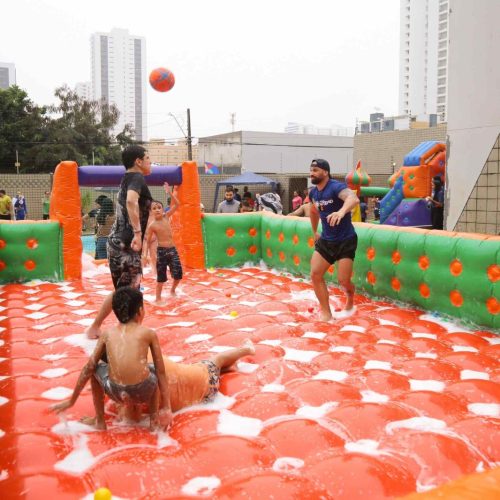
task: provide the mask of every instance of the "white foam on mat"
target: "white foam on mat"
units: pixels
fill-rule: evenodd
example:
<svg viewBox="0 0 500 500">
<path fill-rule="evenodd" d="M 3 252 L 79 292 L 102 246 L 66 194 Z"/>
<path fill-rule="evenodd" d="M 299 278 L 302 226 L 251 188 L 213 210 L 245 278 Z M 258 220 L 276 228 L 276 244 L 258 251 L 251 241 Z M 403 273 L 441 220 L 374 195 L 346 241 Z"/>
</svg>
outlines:
<svg viewBox="0 0 500 500">
<path fill-rule="evenodd" d="M 76 439 L 74 450 L 68 454 L 65 458 L 54 465 L 55 470 L 61 471 L 66 473 L 80 475 L 93 466 L 97 461 L 88 448 L 87 444 L 88 440 L 87 436 L 81 434 L 78 439 Z"/>
<path fill-rule="evenodd" d="M 185 358 L 182 356 L 175 355 L 174 355 L 167 356 L 167 358 L 172 361 L 177 363 L 182 361 Z"/>
<path fill-rule="evenodd" d="M 52 388 L 42 393 L 41 396 L 46 399 L 58 401 L 63 400 L 68 398 L 73 394 L 73 390 L 66 387 L 62 387 L 58 387 Z"/>
<path fill-rule="evenodd" d="M 460 376 L 461 380 L 489 380 L 489 374 L 485 372 L 481 372 L 472 370 L 462 370 Z"/>
<path fill-rule="evenodd" d="M 1 406 L 8 402 L 9 400 L 9 399 L 2 396 L 0 396 L 0 406 Z"/>
<path fill-rule="evenodd" d="M 215 489 L 217 489 L 221 484 L 221 480 L 217 476 L 211 475 L 213 476 L 207 476 L 205 477 L 201 476 L 190 479 L 187 483 L 182 486 L 181 489 L 182 493 L 189 496 L 198 496 L 207 497 L 212 495 Z"/>
<path fill-rule="evenodd" d="M 380 325 L 385 326 L 400 326 L 399 324 L 393 321 L 382 319 L 378 318 Z"/>
<path fill-rule="evenodd" d="M 350 346 L 343 346 L 339 345 L 341 346 L 334 346 L 330 347 L 329 351 L 332 352 L 340 352 L 344 353 L 351 354 L 354 352 L 354 347 Z"/>
<path fill-rule="evenodd" d="M 24 306 L 24 308 L 32 311 L 38 311 L 43 308 L 46 307 L 44 304 L 34 303 L 26 306 Z M 6 309 L 4 308 L 0 308 L 0 310 Z"/>
<path fill-rule="evenodd" d="M 76 299 L 82 295 L 81 293 L 70 292 L 66 292 L 66 293 L 61 294 L 62 297 L 67 299 L 70 300 Z"/>
<path fill-rule="evenodd" d="M 9 478 L 9 475 L 7 470 L 0 470 L 0 481 L 1 481 L 5 480 Z"/>
<path fill-rule="evenodd" d="M 62 354 L 47 354 L 42 356 L 42 359 L 45 360 L 50 361 L 54 361 L 66 358 L 68 354 L 64 353 L 60 353 Z"/>
<path fill-rule="evenodd" d="M 366 370 L 376 369 L 380 370 L 389 371 L 393 371 L 391 363 L 389 362 L 374 360 L 370 360 L 365 363 L 364 368 Z"/>
<path fill-rule="evenodd" d="M 55 322 L 51 322 L 49 323 L 34 325 L 32 328 L 36 330 L 44 330 L 52 326 L 59 324 L 60 323 Z"/>
<path fill-rule="evenodd" d="M 344 447 L 346 451 L 354 453 L 361 453 L 367 455 L 376 456 L 382 453 L 378 450 L 379 442 L 369 439 L 362 439 L 354 442 L 349 442 L 345 443 Z"/>
<path fill-rule="evenodd" d="M 1 428 L 0 431 L 0 438 L 4 436 L 6 434 Z"/>
<path fill-rule="evenodd" d="M 195 343 L 204 341 L 208 340 L 212 338 L 212 335 L 208 334 L 194 334 L 186 338 L 184 342 L 187 343 Z"/>
<path fill-rule="evenodd" d="M 160 431 L 159 430 L 158 435 L 157 448 L 162 449 L 168 447 L 179 447 L 179 443 L 174 439 L 169 436 L 166 432 Z"/>
<path fill-rule="evenodd" d="M 217 346 L 217 345 L 209 348 L 209 352 L 213 352 L 217 353 L 226 352 L 226 351 L 234 349 L 234 347 L 230 346 Z"/>
<path fill-rule="evenodd" d="M 423 380 L 409 379 L 410 387 L 410 391 L 423 391 L 442 392 L 445 387 L 445 383 L 440 381 L 432 380 Z"/>
<path fill-rule="evenodd" d="M 82 318 L 84 319 L 77 320 L 75 323 L 79 324 L 83 326 L 90 326 L 95 321 L 91 318 Z"/>
<path fill-rule="evenodd" d="M 303 350 L 296 349 L 284 347 L 285 355 L 283 359 L 291 361 L 295 361 L 305 363 L 309 363 L 316 357 L 322 353 L 317 351 Z"/>
<path fill-rule="evenodd" d="M 242 305 L 250 307 L 254 307 L 261 303 L 262 302 L 256 301 L 239 301 L 239 304 Z"/>
<path fill-rule="evenodd" d="M 44 371 L 40 373 L 40 376 L 46 378 L 57 378 L 65 375 L 69 373 L 67 369 L 60 367 L 62 368 L 56 368 L 44 370 Z"/>
<path fill-rule="evenodd" d="M 413 332 L 412 335 L 413 338 L 426 338 L 430 339 L 437 340 L 437 336 L 438 335 L 425 332 L 420 333 L 418 332 Z"/>
<path fill-rule="evenodd" d="M 339 330 L 340 332 L 347 331 L 352 331 L 360 333 L 364 333 L 366 332 L 366 328 L 361 326 L 356 325 L 352 325 L 348 324 L 350 325 L 345 325 Z"/>
<path fill-rule="evenodd" d="M 398 345 L 399 344 L 395 341 L 390 340 L 386 339 L 382 339 L 377 341 L 377 344 L 396 345 Z"/>
<path fill-rule="evenodd" d="M 221 410 L 225 410 L 231 408 L 236 401 L 236 399 L 230 396 L 226 396 L 220 392 L 218 392 L 213 400 L 209 402 L 196 404 L 188 407 L 183 408 L 176 412 L 176 415 L 193 411 Z"/>
<path fill-rule="evenodd" d="M 272 465 L 272 469 L 277 472 L 292 472 L 303 467 L 305 463 L 303 460 L 295 457 L 278 457 Z"/>
<path fill-rule="evenodd" d="M 437 359 L 437 354 L 432 352 L 416 352 L 415 354 L 415 358 L 420 358 Z"/>
<path fill-rule="evenodd" d="M 300 325 L 300 323 L 294 322 L 285 322 L 284 325 L 294 327 L 296 327 Z"/>
<path fill-rule="evenodd" d="M 320 418 L 326 415 L 330 411 L 338 406 L 338 402 L 328 402 L 318 406 L 304 406 L 298 409 L 295 414 L 298 416 L 315 420 Z"/>
<path fill-rule="evenodd" d="M 202 309 L 216 311 L 224 307 L 224 305 L 210 304 L 204 304 L 200 306 L 200 309 Z"/>
<path fill-rule="evenodd" d="M 242 361 L 238 361 L 236 365 L 237 366 L 237 370 L 242 373 L 252 373 L 258 369 L 259 365 L 257 364 L 244 362 Z"/>
<path fill-rule="evenodd" d="M 247 437 L 257 437 L 260 433 L 263 427 L 263 422 L 259 419 L 237 415 L 227 410 L 221 410 L 218 420 L 217 426 L 217 430 L 220 434 Z"/>
<path fill-rule="evenodd" d="M 80 316 L 88 316 L 94 313 L 95 311 L 96 310 L 84 309 L 78 309 L 76 310 L 72 310 L 71 313 Z"/>
<path fill-rule="evenodd" d="M 96 432 L 97 430 L 92 426 L 84 424 L 78 421 L 67 420 L 62 416 L 60 414 L 60 422 L 56 424 L 52 427 L 51 432 L 60 435 L 66 435 L 75 436 L 87 432 Z"/>
<path fill-rule="evenodd" d="M 318 332 L 306 332 L 301 336 L 304 338 L 312 338 L 321 340 L 325 338 L 327 335 L 326 333 Z"/>
<path fill-rule="evenodd" d="M 90 356 L 94 350 L 97 343 L 97 339 L 89 339 L 84 332 L 80 334 L 73 334 L 68 336 L 64 338 L 64 342 L 75 347 L 79 347 L 83 349 L 86 354 Z"/>
<path fill-rule="evenodd" d="M 271 384 L 267 384 L 262 387 L 261 392 L 270 393 L 280 393 L 285 391 L 285 386 L 280 384 L 272 383 Z"/>
<path fill-rule="evenodd" d="M 270 340 L 263 340 L 258 343 L 260 344 L 267 345 L 275 347 L 276 346 L 280 346 L 281 344 L 281 340 L 277 339 L 272 339 Z"/>
<path fill-rule="evenodd" d="M 256 330 L 256 328 L 248 327 L 242 327 L 244 328 L 240 328 L 236 331 L 248 332 L 252 332 Z"/>
<path fill-rule="evenodd" d="M 468 411 L 471 413 L 482 416 L 486 416 L 500 418 L 500 403 L 472 403 L 468 405 Z"/>
<path fill-rule="evenodd" d="M 26 315 L 26 317 L 35 320 L 42 319 L 48 316 L 48 314 L 47 313 L 39 312 L 34 312 L 34 313 Z"/>
<path fill-rule="evenodd" d="M 64 303 L 68 306 L 71 307 L 79 307 L 85 305 L 86 302 L 81 300 L 80 301 L 76 300 L 71 300 L 69 301 Z"/>
<path fill-rule="evenodd" d="M 471 346 L 465 346 L 457 345 L 453 345 L 452 348 L 454 352 L 471 352 L 476 353 L 480 351 L 478 349 Z"/>
<path fill-rule="evenodd" d="M 233 320 L 239 315 L 234 315 L 228 314 L 226 315 L 221 315 L 215 316 L 215 319 L 221 319 L 229 321 Z"/>
<path fill-rule="evenodd" d="M 60 340 L 62 338 L 60 337 L 49 337 L 51 338 L 47 338 L 39 340 L 39 343 L 43 345 L 46 345 L 54 343 Z"/>
<path fill-rule="evenodd" d="M 360 392 L 362 396 L 362 401 L 364 402 L 377 403 L 384 403 L 390 400 L 389 396 L 382 394 L 369 390 L 361 390 Z"/>
<path fill-rule="evenodd" d="M 428 417 L 414 417 L 412 418 L 403 420 L 395 421 L 388 423 L 385 428 L 388 434 L 392 434 L 395 430 L 402 429 L 408 429 L 421 431 L 426 432 L 437 432 L 445 430 L 447 428 L 447 424 L 442 420 L 437 419 Z"/>
<path fill-rule="evenodd" d="M 193 322 L 181 321 L 182 322 L 173 323 L 166 325 L 169 327 L 190 327 L 196 324 L 197 323 Z"/>
<path fill-rule="evenodd" d="M 333 370 L 329 369 L 318 372 L 316 375 L 312 376 L 314 380 L 326 380 L 330 381 L 341 382 L 348 378 L 348 373 L 343 371 Z"/>
</svg>

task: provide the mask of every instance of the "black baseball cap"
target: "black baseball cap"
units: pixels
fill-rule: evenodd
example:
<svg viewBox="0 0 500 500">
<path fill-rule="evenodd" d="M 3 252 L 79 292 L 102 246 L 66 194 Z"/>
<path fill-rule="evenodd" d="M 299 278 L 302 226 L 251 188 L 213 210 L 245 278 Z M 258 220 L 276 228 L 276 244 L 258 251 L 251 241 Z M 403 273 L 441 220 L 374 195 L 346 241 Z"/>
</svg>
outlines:
<svg viewBox="0 0 500 500">
<path fill-rule="evenodd" d="M 315 166 L 324 170 L 330 173 L 330 166 L 327 160 L 321 159 L 313 159 L 311 163 L 311 166 Z"/>
</svg>

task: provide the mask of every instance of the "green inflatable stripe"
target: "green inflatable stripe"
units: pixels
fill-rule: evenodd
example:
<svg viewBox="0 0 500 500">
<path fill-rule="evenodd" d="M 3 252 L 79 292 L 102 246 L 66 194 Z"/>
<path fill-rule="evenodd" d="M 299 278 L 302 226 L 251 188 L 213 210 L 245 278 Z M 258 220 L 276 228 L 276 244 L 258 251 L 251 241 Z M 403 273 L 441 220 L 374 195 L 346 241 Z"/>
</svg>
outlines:
<svg viewBox="0 0 500 500">
<path fill-rule="evenodd" d="M 361 196 L 366 196 L 371 197 L 375 196 L 378 197 L 382 197 L 386 195 L 390 190 L 390 189 L 391 188 L 370 186 L 371 187 L 361 187 Z"/>
<path fill-rule="evenodd" d="M 35 223 L 17 223 L 0 224 L 0 283 L 25 282 L 34 279 L 39 279 L 47 281 L 60 281 L 64 279 L 62 249 L 62 230 L 58 222 Z"/>
<path fill-rule="evenodd" d="M 500 329 L 500 314 L 497 309 L 500 299 L 500 281 L 495 281 L 500 260 L 500 246 L 497 239 L 480 239 L 444 232 L 420 230 L 404 230 L 370 224 L 355 224 L 358 240 L 353 278 L 356 287 L 374 296 L 407 302 L 428 310 L 456 317 L 467 322 Z M 314 246 L 312 230 L 309 219 L 273 216 L 262 213 L 232 215 L 220 215 L 204 214 L 203 223 L 206 267 L 229 267 L 240 266 L 246 263 L 258 264 L 261 260 L 269 266 L 303 276 L 310 275 L 310 261 Z M 333 266 L 325 275 L 326 281 L 337 281 L 337 266 Z"/>
</svg>

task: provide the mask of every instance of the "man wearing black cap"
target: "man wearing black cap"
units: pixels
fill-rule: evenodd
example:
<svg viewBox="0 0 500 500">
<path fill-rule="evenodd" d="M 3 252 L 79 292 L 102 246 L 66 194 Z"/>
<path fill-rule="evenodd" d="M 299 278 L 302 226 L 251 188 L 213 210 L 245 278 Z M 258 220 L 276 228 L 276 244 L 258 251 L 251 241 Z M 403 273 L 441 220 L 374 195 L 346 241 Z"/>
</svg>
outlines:
<svg viewBox="0 0 500 500">
<path fill-rule="evenodd" d="M 431 211 L 432 229 L 443 230 L 444 225 L 444 190 L 442 180 L 440 175 L 433 177 L 433 197 L 428 196 L 426 199 L 431 205 Z"/>
<path fill-rule="evenodd" d="M 315 293 L 320 304 L 321 310 L 321 320 L 326 321 L 332 320 L 328 290 L 324 277 L 325 273 L 331 265 L 338 261 L 338 268 L 337 273 L 339 285 L 344 288 L 346 295 L 345 311 L 353 310 L 353 303 L 355 287 L 351 280 L 354 259 L 357 246 L 357 237 L 351 219 L 351 210 L 359 203 L 359 199 L 354 192 L 349 189 L 345 183 L 339 182 L 330 178 L 330 167 L 328 161 L 321 159 L 316 159 L 311 162 L 310 171 L 311 182 L 315 187 L 310 191 L 311 207 L 310 218 L 315 240 L 315 249 L 311 261 L 311 277 Z M 321 218 L 322 230 L 321 236 L 317 233 L 318 223 Z"/>
</svg>

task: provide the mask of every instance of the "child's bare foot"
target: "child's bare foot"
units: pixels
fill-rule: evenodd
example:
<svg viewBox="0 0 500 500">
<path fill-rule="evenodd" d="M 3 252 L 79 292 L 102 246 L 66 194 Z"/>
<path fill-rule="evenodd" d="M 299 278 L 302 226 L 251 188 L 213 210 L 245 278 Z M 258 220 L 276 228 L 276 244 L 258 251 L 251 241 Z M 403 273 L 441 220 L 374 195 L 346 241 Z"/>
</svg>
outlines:
<svg viewBox="0 0 500 500">
<path fill-rule="evenodd" d="M 327 322 L 331 321 L 332 319 L 333 318 L 331 313 L 326 313 L 322 312 L 320 316 L 320 321 Z"/>
<path fill-rule="evenodd" d="M 96 419 L 95 425 L 94 425 L 97 430 L 106 430 L 107 428 L 106 424 L 104 420 L 98 420 Z"/>
<path fill-rule="evenodd" d="M 155 300 L 154 303 L 155 305 L 160 306 L 164 306 L 166 305 L 166 301 L 159 300 Z"/>
<path fill-rule="evenodd" d="M 93 324 L 92 324 L 85 331 L 85 333 L 88 339 L 97 339 L 101 334 L 101 329 Z"/>
<path fill-rule="evenodd" d="M 177 296 L 176 295 L 176 294 L 175 290 L 171 290 L 170 292 L 170 296 L 173 297 Z"/>
<path fill-rule="evenodd" d="M 249 354 L 255 354 L 256 351 L 253 343 L 250 339 L 246 339 L 243 344 L 242 347 L 247 349 Z"/>
<path fill-rule="evenodd" d="M 82 423 L 86 425 L 93 426 L 96 424 L 96 417 L 93 417 L 85 416 L 81 418 L 80 419 L 80 423 Z"/>
<path fill-rule="evenodd" d="M 352 309 L 354 305 L 354 293 L 347 293 L 346 296 L 347 298 L 346 303 L 344 309 L 346 311 L 348 311 Z"/>
</svg>

